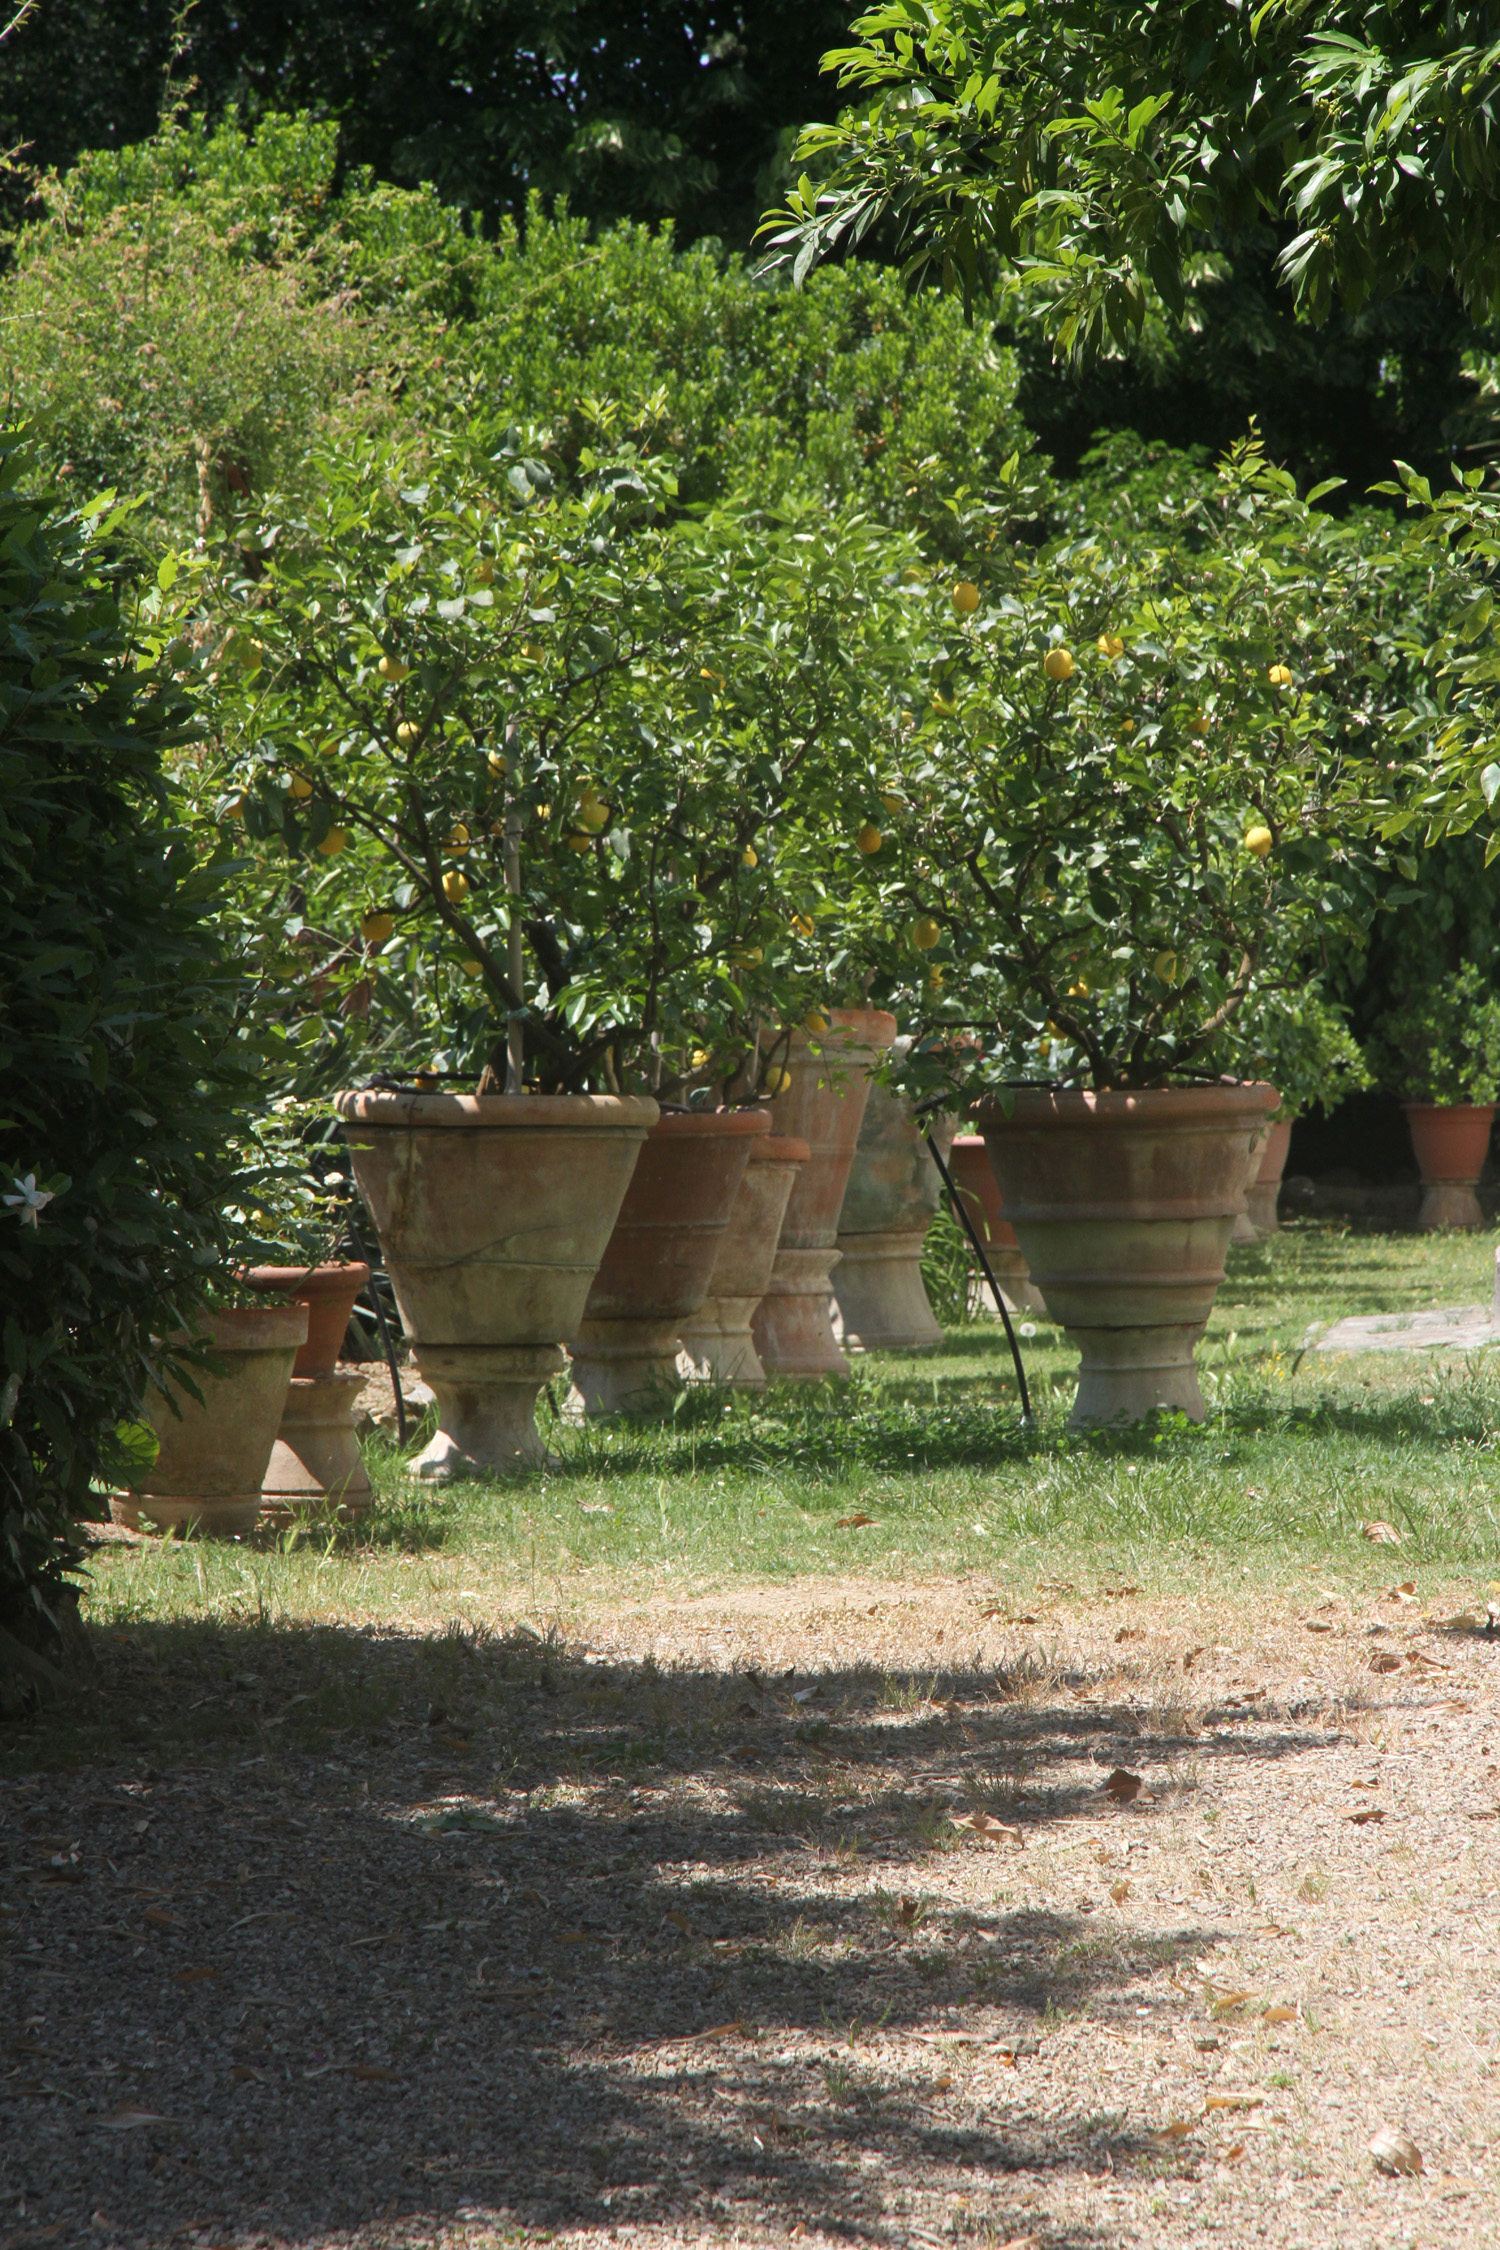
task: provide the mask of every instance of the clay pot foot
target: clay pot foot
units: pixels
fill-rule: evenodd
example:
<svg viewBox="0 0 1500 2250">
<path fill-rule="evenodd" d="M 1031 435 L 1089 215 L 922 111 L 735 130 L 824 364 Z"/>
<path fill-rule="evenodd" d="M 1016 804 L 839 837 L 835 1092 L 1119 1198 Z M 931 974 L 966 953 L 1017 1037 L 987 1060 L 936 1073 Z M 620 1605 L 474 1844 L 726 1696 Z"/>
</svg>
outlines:
<svg viewBox="0 0 1500 2250">
<path fill-rule="evenodd" d="M 835 1337 L 832 1325 L 831 1269 L 839 1262 L 839 1250 L 831 1248 L 779 1250 L 769 1284 L 751 1325 L 755 1346 L 767 1376 L 788 1379 L 820 1380 L 832 1376 L 848 1376 L 851 1368 Z"/>
<path fill-rule="evenodd" d="M 337 1372 L 310 1377 L 292 1377 L 277 1439 L 262 1488 L 263 1518 L 277 1527 L 327 1514 L 352 1519 L 368 1511 L 374 1496 L 351 1419 L 352 1407 L 366 1379 L 360 1372 Z"/>
<path fill-rule="evenodd" d="M 840 1261 L 835 1290 L 842 1318 L 845 1346 L 857 1350 L 930 1349 L 943 1343 L 943 1331 L 932 1312 L 920 1269 L 924 1234 L 910 1228 L 839 1236 Z"/>
<path fill-rule="evenodd" d="M 1431 1181 L 1425 1184 L 1417 1221 L 1419 1231 L 1476 1230 L 1485 1226 L 1484 1214 L 1474 1192 L 1474 1183 L 1454 1181 Z"/>
<path fill-rule="evenodd" d="M 1067 1333 L 1081 1354 L 1078 1389 L 1068 1426 L 1077 1429 L 1139 1422 L 1158 1410 L 1179 1411 L 1198 1424 L 1207 1416 L 1192 1355 L 1204 1329 L 1202 1324 L 1156 1328 L 1086 1329 L 1070 1324 Z"/>
<path fill-rule="evenodd" d="M 568 1403 L 570 1415 L 585 1414 L 589 1419 L 621 1413 L 638 1414 L 670 1410 L 671 1399 L 683 1388 L 677 1362 L 681 1344 L 679 1324 L 647 1319 L 585 1320 L 571 1345 L 573 1390 Z"/>
<path fill-rule="evenodd" d="M 435 1395 L 438 1427 L 434 1437 L 411 1464 L 411 1474 L 426 1482 L 454 1482 L 481 1475 L 519 1475 L 546 1463 L 546 1449 L 535 1425 L 535 1402 L 544 1384 L 566 1366 L 565 1354 L 555 1346 L 476 1347 L 420 1345 L 419 1370 Z"/>
<path fill-rule="evenodd" d="M 767 1377 L 756 1350 L 751 1323 L 761 1297 L 723 1297 L 707 1299 L 682 1332 L 683 1351 L 691 1370 L 690 1379 L 714 1381 L 733 1388 L 765 1389 Z"/>
</svg>

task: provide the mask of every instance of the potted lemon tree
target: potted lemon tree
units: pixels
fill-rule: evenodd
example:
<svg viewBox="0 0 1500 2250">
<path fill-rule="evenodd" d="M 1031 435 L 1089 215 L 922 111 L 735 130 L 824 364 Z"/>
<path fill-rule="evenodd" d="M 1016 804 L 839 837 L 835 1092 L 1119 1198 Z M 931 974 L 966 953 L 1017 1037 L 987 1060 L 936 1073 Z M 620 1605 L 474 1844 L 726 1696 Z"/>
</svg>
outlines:
<svg viewBox="0 0 1500 2250">
<path fill-rule="evenodd" d="M 393 454 L 329 461 L 311 507 L 259 527 L 254 578 L 197 591 L 216 626 L 221 745 L 216 816 L 242 828 L 268 890 L 348 936 L 348 957 L 328 980 L 367 987 L 367 1021 L 392 1004 L 412 1037 L 393 1081 L 339 1096 L 357 1179 L 380 1230 L 397 1299 L 440 1408 L 440 1429 L 418 1470 L 440 1476 L 525 1465 L 539 1456 L 531 1405 L 570 1340 L 585 1405 L 608 1411 L 670 1370 L 688 1293 L 705 1289 L 754 1136 L 787 1067 L 774 1027 L 803 1020 L 848 955 L 848 918 L 835 945 L 815 908 L 839 859 L 858 863 L 907 599 L 884 544 L 856 518 L 785 521 L 675 514 L 669 478 L 646 461 L 591 462 L 566 485 L 518 443 L 493 461 L 434 444 L 418 476 Z"/>
<path fill-rule="evenodd" d="M 1500 998 L 1478 964 L 1470 962 L 1447 977 L 1416 985 L 1377 1022 L 1371 1045 L 1381 1085 L 1402 1099 L 1423 1181 L 1423 1194 L 1417 1224 L 1425 1231 L 1482 1226 L 1485 1220 L 1475 1190 L 1488 1151 L 1500 1084 Z"/>
<path fill-rule="evenodd" d="M 1330 522 L 1247 444 L 1180 519 L 1074 538 L 1042 552 L 1011 550 L 937 593 L 950 620 L 895 755 L 907 811 L 897 823 L 903 917 L 890 928 L 889 978 L 923 1025 L 903 1074 L 915 1091 L 945 1091 L 977 1115 L 1009 1217 L 1046 1303 L 1082 1351 L 1075 1422 L 1110 1421 L 1165 1407 L 1203 1416 L 1193 1361 L 1243 1199 L 1250 1144 L 1278 1104 L 1272 1086 L 1223 1078 L 1217 1057 L 1227 1030 L 1258 991 L 1269 952 L 1321 928 L 1358 931 L 1370 910 L 1365 764 L 1378 728 L 1380 686 L 1369 653 L 1383 585 L 1362 535 Z"/>
</svg>

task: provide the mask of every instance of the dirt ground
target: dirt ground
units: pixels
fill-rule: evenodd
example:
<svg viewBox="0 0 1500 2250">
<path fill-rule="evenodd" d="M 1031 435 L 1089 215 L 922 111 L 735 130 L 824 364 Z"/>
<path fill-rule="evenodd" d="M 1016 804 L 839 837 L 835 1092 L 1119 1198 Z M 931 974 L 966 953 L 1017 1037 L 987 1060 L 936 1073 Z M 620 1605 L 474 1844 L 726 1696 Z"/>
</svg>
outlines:
<svg viewBox="0 0 1500 2250">
<path fill-rule="evenodd" d="M 1209 1580 L 1166 1601 L 1124 1585 L 1083 1601 L 1069 1584 L 797 1582 L 567 1618 L 495 1617 L 488 1631 L 424 1639 L 374 1631 L 139 1626 L 106 1643 L 86 1725 L 0 1784 L 0 2250 L 25 2246 L 643 2244 L 1004 2244 L 1075 2250 L 1163 2244 L 1427 2246 L 1500 2243 L 1496 2083 L 1500 1973 L 1500 1638 L 1392 1560 L 1390 1586 L 1367 1596 L 1316 1572 L 1273 1597 Z M 1420 2172 L 1382 2172 L 1368 2145 L 1388 2125 L 1415 2144 Z"/>
</svg>

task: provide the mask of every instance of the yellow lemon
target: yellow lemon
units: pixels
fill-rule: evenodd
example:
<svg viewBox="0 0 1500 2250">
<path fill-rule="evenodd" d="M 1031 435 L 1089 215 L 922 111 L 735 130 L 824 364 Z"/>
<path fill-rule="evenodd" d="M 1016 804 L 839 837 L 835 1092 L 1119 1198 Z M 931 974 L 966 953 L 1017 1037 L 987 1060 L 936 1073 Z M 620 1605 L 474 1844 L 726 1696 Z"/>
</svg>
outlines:
<svg viewBox="0 0 1500 2250">
<path fill-rule="evenodd" d="M 1131 718 L 1126 718 L 1121 724 L 1121 729 L 1122 733 L 1128 734 L 1134 731 L 1136 722 Z"/>
<path fill-rule="evenodd" d="M 811 1037 L 820 1037 L 826 1034 L 829 1028 L 829 1018 L 822 1012 L 816 1009 L 809 1012 L 804 1019 L 804 1028 Z"/>
<path fill-rule="evenodd" d="M 931 701 L 931 708 L 936 715 L 946 717 L 955 715 L 957 710 L 957 700 L 939 690 L 934 692 Z"/>
<path fill-rule="evenodd" d="M 489 557 L 482 557 L 476 566 L 475 575 L 477 583 L 482 586 L 488 586 L 492 583 L 494 575 L 494 563 Z"/>
<path fill-rule="evenodd" d="M 333 756 L 338 754 L 341 748 L 340 738 L 331 735 L 319 745 L 320 754 L 324 756 Z"/>
<path fill-rule="evenodd" d="M 445 841 L 444 849 L 455 854 L 464 854 L 470 849 L 471 841 L 470 832 L 464 822 L 460 821 L 454 824 Z"/>
<path fill-rule="evenodd" d="M 941 966 L 934 965 L 929 971 L 926 980 L 929 988 L 933 990 L 942 989 L 944 982 L 944 972 Z"/>
<path fill-rule="evenodd" d="M 1257 823 L 1248 828 L 1243 839 L 1244 848 L 1253 855 L 1263 859 L 1272 850 L 1274 840 L 1271 830 L 1265 824 Z"/>
<path fill-rule="evenodd" d="M 771 1096 L 776 1097 L 788 1091 L 793 1082 L 791 1073 L 786 1068 L 774 1067 L 766 1072 L 764 1083 L 767 1091 Z"/>
<path fill-rule="evenodd" d="M 699 1070 L 706 1066 L 710 1058 L 707 1050 L 696 1049 L 691 1053 L 690 1065 L 693 1070 Z"/>
<path fill-rule="evenodd" d="M 469 886 L 467 878 L 461 870 L 451 867 L 444 874 L 442 881 L 443 892 L 448 901 L 455 904 L 462 902 L 468 896 Z"/>
<path fill-rule="evenodd" d="M 741 946 L 734 949 L 732 957 L 735 962 L 747 966 L 759 965 L 764 959 L 763 948 L 756 946 Z"/>
<path fill-rule="evenodd" d="M 409 676 L 410 667 L 399 656 L 384 653 L 379 660 L 377 668 L 380 677 L 388 682 L 395 683 L 402 681 Z"/>
<path fill-rule="evenodd" d="M 409 748 L 416 744 L 420 736 L 420 728 L 411 722 L 401 722 L 396 729 L 396 739 L 399 746 Z"/>
<path fill-rule="evenodd" d="M 590 849 L 593 838 L 588 833 L 572 833 L 566 839 L 567 848 L 575 852 L 584 852 Z"/>
<path fill-rule="evenodd" d="M 1101 634 L 1098 638 L 1096 645 L 1101 654 L 1110 659 L 1118 658 L 1124 651 L 1124 641 L 1119 635 Z"/>
<path fill-rule="evenodd" d="M 580 801 L 575 816 L 581 827 L 592 833 L 598 833 L 607 827 L 611 817 L 610 807 L 605 803 L 592 797 Z"/>
<path fill-rule="evenodd" d="M 509 770 L 509 762 L 504 753 L 492 749 L 488 754 L 487 760 L 489 771 L 498 778 L 504 778 Z"/>
<path fill-rule="evenodd" d="M 815 933 L 815 924 L 812 916 L 800 913 L 792 917 L 790 926 L 795 934 L 809 940 Z"/>
<path fill-rule="evenodd" d="M 289 780 L 289 793 L 295 800 L 305 800 L 313 795 L 313 785 L 302 773 L 293 773 Z"/>
<path fill-rule="evenodd" d="M 1068 997 L 1088 997 L 1089 988 L 1085 980 L 1079 979 L 1068 987 Z"/>
<path fill-rule="evenodd" d="M 882 794 L 881 801 L 883 807 L 887 813 L 895 815 L 905 810 L 905 800 L 898 794 L 891 792 Z"/>
<path fill-rule="evenodd" d="M 978 608 L 981 596 L 978 587 L 970 581 L 959 581 L 953 588 L 951 597 L 954 609 L 961 616 L 971 615 Z"/>
<path fill-rule="evenodd" d="M 1177 980 L 1178 966 L 1176 953 L 1172 951 L 1163 951 L 1156 955 L 1152 964 L 1154 974 L 1163 981 L 1174 985 Z"/>
<path fill-rule="evenodd" d="M 856 838 L 857 847 L 862 854 L 869 856 L 879 852 L 883 842 L 882 831 L 872 823 L 867 822 L 859 828 Z"/>
<path fill-rule="evenodd" d="M 244 791 L 236 791 L 229 796 L 224 803 L 222 817 L 226 819 L 237 819 L 243 816 L 246 804 L 246 797 Z"/>
<path fill-rule="evenodd" d="M 536 642 L 527 642 L 523 647 L 523 655 L 533 661 L 541 661 L 544 655 L 544 650 L 541 644 Z"/>
<path fill-rule="evenodd" d="M 921 916 L 913 923 L 911 929 L 911 939 L 917 950 L 930 951 L 939 944 L 942 935 L 941 928 L 936 919 L 930 916 Z"/>
<path fill-rule="evenodd" d="M 1268 671 L 1268 680 L 1271 685 L 1279 687 L 1290 687 L 1292 683 L 1292 673 L 1287 665 L 1278 663 L 1271 666 Z"/>
<path fill-rule="evenodd" d="M 435 1069 L 419 1070 L 414 1075 L 414 1083 L 419 1093 L 434 1093 L 438 1091 L 441 1083 L 441 1074 Z"/>
<path fill-rule="evenodd" d="M 1064 683 L 1072 677 L 1075 667 L 1071 652 L 1066 647 L 1056 647 L 1048 651 L 1044 659 L 1043 669 L 1048 680 L 1054 683 Z"/>
<path fill-rule="evenodd" d="M 462 973 L 471 978 L 480 976 L 483 971 L 483 965 L 479 960 L 473 957 L 466 957 L 460 964 Z"/>
<path fill-rule="evenodd" d="M 741 857 L 742 864 L 748 868 L 755 868 L 758 864 L 758 855 L 752 846 L 747 846 L 743 851 Z"/>
<path fill-rule="evenodd" d="M 370 911 L 361 918 L 360 929 L 362 938 L 370 945 L 383 945 L 394 932 L 394 916 L 387 911 Z"/>
<path fill-rule="evenodd" d="M 348 832 L 341 828 L 333 827 L 328 830 L 317 846 L 318 851 L 326 856 L 334 856 L 346 847 L 348 840 Z"/>
</svg>

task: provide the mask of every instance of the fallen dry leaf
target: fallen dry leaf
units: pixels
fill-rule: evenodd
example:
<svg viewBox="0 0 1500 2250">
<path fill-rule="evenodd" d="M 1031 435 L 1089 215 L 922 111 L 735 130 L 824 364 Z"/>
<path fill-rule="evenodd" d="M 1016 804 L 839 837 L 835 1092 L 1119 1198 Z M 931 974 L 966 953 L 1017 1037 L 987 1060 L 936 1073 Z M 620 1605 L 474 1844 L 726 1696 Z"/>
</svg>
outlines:
<svg viewBox="0 0 1500 2250">
<path fill-rule="evenodd" d="M 174 1981 L 184 1985 L 219 1979 L 221 1973 L 218 1969 L 210 1967 L 200 1967 L 181 1970 L 175 1973 Z"/>
<path fill-rule="evenodd" d="M 1372 1543 L 1394 1547 L 1403 1544 L 1403 1536 L 1397 1528 L 1383 1518 L 1362 1522 L 1360 1528 L 1363 1536 Z"/>
<path fill-rule="evenodd" d="M 748 2027 L 744 2019 L 732 2019 L 687 2035 L 688 2037 L 701 2040 L 711 2040 L 737 2035 L 748 2036 Z"/>
<path fill-rule="evenodd" d="M 917 1901 L 904 1895 L 898 1902 L 898 1913 L 900 1921 L 905 1925 L 909 1926 L 916 1922 L 919 1910 Z"/>
<path fill-rule="evenodd" d="M 1017 1826 L 1000 1822 L 987 1812 L 977 1810 L 966 1813 L 949 1815 L 950 1823 L 990 1840 L 997 1841 L 1003 1840 L 1019 1845 L 1023 1841 L 1021 1829 Z"/>
<path fill-rule="evenodd" d="M 1194 2124 L 1186 2119 L 1174 2117 L 1168 2123 L 1155 2137 L 1160 2141 L 1174 2142 L 1190 2136 L 1195 2129 Z"/>
<path fill-rule="evenodd" d="M 1376 1674 L 1387 1674 L 1399 1671 L 1401 1667 L 1401 1658 L 1396 1653 L 1388 1651 L 1377 1651 L 1371 1657 L 1369 1669 Z"/>
<path fill-rule="evenodd" d="M 860 1528 L 874 1523 L 876 1519 L 866 1512 L 860 1511 L 836 1520 L 836 1528 Z"/>
<path fill-rule="evenodd" d="M 1424 1673 L 1433 1672 L 1448 1672 L 1452 1667 L 1420 1650 L 1412 1649 L 1407 1652 L 1406 1661 L 1408 1666 Z"/>
<path fill-rule="evenodd" d="M 1245 2005 L 1253 1996 L 1249 1988 L 1237 1988 L 1232 1990 L 1215 1991 L 1210 2001 L 1210 2013 L 1216 2017 L 1221 2017 L 1234 2012 Z"/>
<path fill-rule="evenodd" d="M 1119 1804 L 1132 1803 L 1140 1794 L 1144 1785 L 1142 1776 L 1121 1768 L 1112 1772 L 1102 1786 L 1104 1792 L 1108 1794 Z"/>
<path fill-rule="evenodd" d="M 143 1918 L 154 1926 L 165 1929 L 175 1929 L 181 1927 L 180 1920 L 161 1908 L 149 1908 L 145 1910 Z"/>
<path fill-rule="evenodd" d="M 1205 2113 L 1249 2110 L 1264 2105 L 1264 2097 L 1247 2093 L 1214 2093 L 1205 2097 L 1204 2107 Z"/>
<path fill-rule="evenodd" d="M 946 2093 L 952 2088 L 954 2081 L 951 2074 L 944 2074 L 933 2082 L 931 2091 L 936 2094 Z"/>
<path fill-rule="evenodd" d="M 1392 2175 L 1413 2175 L 1422 2173 L 1424 2168 L 1421 2151 L 1404 2128 L 1389 2124 L 1381 2126 L 1368 2145 L 1368 2151 L 1380 2171 Z"/>
<path fill-rule="evenodd" d="M 1306 1630 L 1319 1633 L 1332 1633 L 1335 1629 L 1333 1623 L 1327 1620 L 1314 1618 L 1305 1618 L 1301 1621 Z"/>
<path fill-rule="evenodd" d="M 123 2104 L 110 2114 L 97 2120 L 101 2128 L 116 2131 L 123 2131 L 158 2125 L 172 2126 L 176 2124 L 176 2120 L 164 2114 L 150 2112 L 128 2104 Z"/>
<path fill-rule="evenodd" d="M 1236 2142 L 1222 2152 L 1218 2161 L 1228 2164 L 1237 2162 L 1245 2153 L 1246 2144 L 1242 2142 Z"/>
<path fill-rule="evenodd" d="M 1140 1627 L 1122 1627 L 1116 1632 L 1114 1639 L 1117 1644 L 1142 1640 L 1147 1637 L 1145 1629 Z"/>
<path fill-rule="evenodd" d="M 1384 1598 L 1388 1601 L 1406 1604 L 1414 1603 L 1417 1598 L 1416 1582 L 1412 1581 L 1404 1581 L 1389 1589 Z"/>
<path fill-rule="evenodd" d="M 694 1934 L 692 1926 L 688 1918 L 678 1910 L 668 1910 L 663 1916 L 664 1921 L 673 1925 L 685 1935 L 691 1938 Z"/>
<path fill-rule="evenodd" d="M 1275 2004 L 1262 2011 L 1262 2020 L 1270 2025 L 1301 2021 L 1301 2013 L 1299 2007 L 1283 2004 Z"/>
<path fill-rule="evenodd" d="M 1352 1823 L 1358 1825 L 1383 1822 L 1385 1815 L 1384 1810 L 1376 1807 L 1368 1807 L 1357 1811 L 1350 1816 Z"/>
<path fill-rule="evenodd" d="M 1131 1884 L 1127 1881 L 1121 1880 L 1113 1884 L 1110 1889 L 1110 1896 L 1115 1905 L 1122 1905 L 1131 1895 Z"/>
<path fill-rule="evenodd" d="M 1141 1589 L 1137 1584 L 1125 1584 L 1113 1587 L 1107 1586 L 1101 1590 L 1105 1598 L 1114 1599 L 1124 1599 L 1139 1596 Z"/>
</svg>

